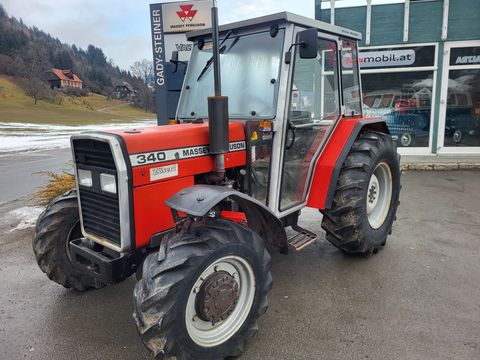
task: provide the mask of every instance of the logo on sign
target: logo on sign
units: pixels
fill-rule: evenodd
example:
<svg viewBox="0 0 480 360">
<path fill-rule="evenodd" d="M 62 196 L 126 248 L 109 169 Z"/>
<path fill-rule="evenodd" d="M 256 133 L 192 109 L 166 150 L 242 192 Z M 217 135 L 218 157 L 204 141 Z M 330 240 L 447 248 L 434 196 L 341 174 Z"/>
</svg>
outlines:
<svg viewBox="0 0 480 360">
<path fill-rule="evenodd" d="M 361 68 L 376 67 L 384 67 L 407 66 L 415 64 L 415 51 L 411 49 L 407 49 L 405 50 L 396 50 L 380 51 L 360 52 L 358 57 L 358 61 Z M 342 63 L 344 68 L 351 68 L 352 64 L 352 60 L 351 55 L 347 55 L 342 58 Z"/>
<path fill-rule="evenodd" d="M 180 5 L 180 7 L 181 11 L 177 11 L 176 13 L 183 23 L 187 19 L 191 22 L 196 14 L 197 12 L 197 10 L 193 10 L 193 5 Z"/>
<path fill-rule="evenodd" d="M 458 56 L 456 60 L 455 64 L 476 64 L 480 63 L 480 55 L 476 55 L 478 56 Z"/>
<path fill-rule="evenodd" d="M 176 50 L 180 52 L 185 51 L 189 52 L 192 51 L 192 44 L 178 43 L 175 44 Z"/>
</svg>

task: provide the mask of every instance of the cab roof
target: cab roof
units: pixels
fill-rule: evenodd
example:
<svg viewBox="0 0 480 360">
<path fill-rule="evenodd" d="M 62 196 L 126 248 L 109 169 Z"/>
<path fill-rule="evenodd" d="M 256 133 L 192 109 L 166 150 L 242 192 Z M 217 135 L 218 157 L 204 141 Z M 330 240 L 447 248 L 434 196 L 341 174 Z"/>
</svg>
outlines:
<svg viewBox="0 0 480 360">
<path fill-rule="evenodd" d="M 219 32 L 224 32 L 237 29 L 255 27 L 262 24 L 285 23 L 291 23 L 308 28 L 316 28 L 321 31 L 327 33 L 341 36 L 361 41 L 362 37 L 361 33 L 348 29 L 313 19 L 288 12 L 280 12 L 273 14 L 259 17 L 237 22 L 227 24 L 219 26 Z M 213 29 L 209 28 L 208 29 L 200 30 L 187 33 L 187 38 L 190 42 L 197 38 L 211 35 Z"/>
</svg>

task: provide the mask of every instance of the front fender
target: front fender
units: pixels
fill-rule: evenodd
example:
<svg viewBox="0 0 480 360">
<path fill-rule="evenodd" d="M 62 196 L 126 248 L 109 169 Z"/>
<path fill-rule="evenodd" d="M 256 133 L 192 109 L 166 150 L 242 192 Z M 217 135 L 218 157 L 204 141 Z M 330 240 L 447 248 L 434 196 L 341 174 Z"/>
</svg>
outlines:
<svg viewBox="0 0 480 360">
<path fill-rule="evenodd" d="M 257 200 L 247 195 L 240 192 L 223 186 L 209 185 L 194 185 L 178 192 L 166 201 L 165 205 L 175 210 L 183 212 L 193 216 L 206 216 L 207 212 L 228 197 L 237 203 L 245 214 L 248 222 L 249 227 L 258 233 L 263 238 L 265 242 L 275 246 L 283 253 L 288 252 L 288 246 L 286 233 L 282 222 L 267 207 Z"/>
</svg>

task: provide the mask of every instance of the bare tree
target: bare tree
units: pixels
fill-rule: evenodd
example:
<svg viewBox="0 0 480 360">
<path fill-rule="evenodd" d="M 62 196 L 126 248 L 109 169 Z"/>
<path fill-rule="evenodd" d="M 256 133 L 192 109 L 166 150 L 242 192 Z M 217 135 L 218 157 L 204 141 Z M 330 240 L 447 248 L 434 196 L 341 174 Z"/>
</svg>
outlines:
<svg viewBox="0 0 480 360">
<path fill-rule="evenodd" d="M 33 77 L 23 79 L 22 84 L 26 95 L 34 99 L 34 105 L 37 105 L 38 100 L 44 99 L 49 97 L 48 87 L 43 79 L 36 76 L 31 76 Z"/>
<path fill-rule="evenodd" d="M 152 91 L 148 86 L 144 84 L 143 80 L 139 78 L 132 78 L 131 81 L 132 85 L 135 89 L 136 93 L 134 94 L 136 95 L 133 100 L 133 105 L 137 107 L 142 108 L 147 112 L 150 111 L 154 111 L 154 95 Z"/>
<path fill-rule="evenodd" d="M 154 71 L 153 62 L 149 60 L 145 59 L 143 59 L 139 61 L 135 61 L 133 65 L 130 67 L 130 71 L 132 75 L 139 78 L 143 80 L 146 85 L 153 85 L 153 77 Z"/>
</svg>

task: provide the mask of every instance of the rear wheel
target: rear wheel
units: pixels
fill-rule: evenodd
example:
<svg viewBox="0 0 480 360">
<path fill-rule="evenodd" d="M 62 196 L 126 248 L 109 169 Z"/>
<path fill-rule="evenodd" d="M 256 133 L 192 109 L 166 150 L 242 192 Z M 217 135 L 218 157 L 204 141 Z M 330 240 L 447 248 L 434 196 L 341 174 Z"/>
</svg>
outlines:
<svg viewBox="0 0 480 360">
<path fill-rule="evenodd" d="M 146 346 L 154 355 L 167 358 L 174 357 L 179 360 L 189 359 L 208 360 L 222 359 L 242 354 L 244 341 L 253 336 L 258 329 L 257 320 L 266 310 L 268 305 L 267 294 L 271 290 L 270 256 L 265 248 L 263 240 L 254 232 L 240 225 L 224 220 L 217 220 L 207 224 L 193 224 L 188 232 L 171 237 L 164 243 L 159 252 L 149 255 L 144 262 L 142 278 L 136 284 L 134 294 L 134 315 L 140 336 Z"/>
<path fill-rule="evenodd" d="M 384 245 L 391 230 L 399 202 L 400 180 L 399 156 L 396 152 L 394 144 L 390 136 L 382 133 L 371 131 L 363 131 L 358 137 L 352 147 L 341 169 L 331 208 L 323 211 L 322 227 L 326 230 L 326 238 L 334 245 L 349 254 L 370 255 Z"/>
<path fill-rule="evenodd" d="M 71 261 L 70 256 L 69 245 L 70 241 L 82 237 L 80 226 L 78 203 L 76 191 L 72 190 L 66 194 L 57 198 L 51 202 L 37 220 L 33 241 L 33 249 L 38 264 L 40 268 L 50 279 L 67 288 L 72 288 L 78 291 L 84 291 L 90 288 L 100 288 L 105 285 L 99 281 L 85 271 L 75 267 Z"/>
</svg>

